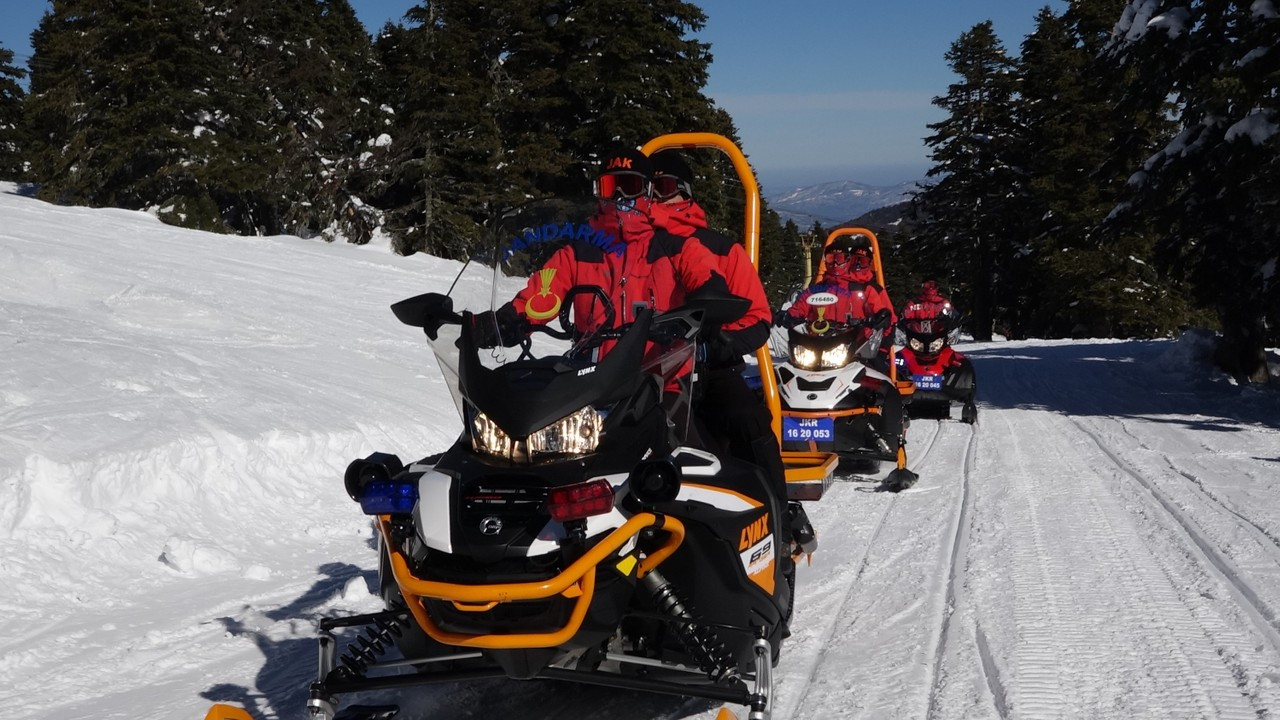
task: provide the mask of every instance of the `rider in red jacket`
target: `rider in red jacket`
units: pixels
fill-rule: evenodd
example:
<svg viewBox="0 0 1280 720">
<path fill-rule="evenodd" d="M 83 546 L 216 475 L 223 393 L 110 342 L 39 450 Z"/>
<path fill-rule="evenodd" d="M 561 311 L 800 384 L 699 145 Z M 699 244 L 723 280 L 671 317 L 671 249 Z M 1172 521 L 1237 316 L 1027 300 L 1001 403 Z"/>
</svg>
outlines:
<svg viewBox="0 0 1280 720">
<path fill-rule="evenodd" d="M 531 278 L 515 298 L 492 314 L 485 313 L 475 316 L 480 339 L 491 344 L 515 344 L 522 338 L 524 323 L 545 324 L 557 317 L 562 299 L 570 288 L 579 285 L 597 286 L 607 293 L 615 312 L 615 326 L 634 320 L 637 308 L 649 307 L 659 314 L 680 305 L 691 291 L 706 288 L 728 293 L 728 287 L 709 250 L 654 226 L 649 216 L 651 164 L 645 155 L 633 149 L 622 149 L 606 155 L 596 185 L 598 213 L 588 221 L 601 237 L 612 237 L 615 243 L 594 242 L 583 233 L 557 250 Z M 606 313 L 594 295 L 579 295 L 574 298 L 574 324 L 583 333 L 599 328 Z"/>
<path fill-rule="evenodd" d="M 816 546 L 815 533 L 800 503 L 787 503 L 785 471 L 777 438 L 773 435 L 770 412 L 744 380 L 744 355 L 753 353 L 768 341 L 772 316 L 762 282 L 743 244 L 708 227 L 705 212 L 694 199 L 692 188 L 693 173 L 678 151 L 666 150 L 652 155 L 654 204 L 651 212 L 654 224 L 688 240 L 686 245 L 700 245 L 710 250 L 732 294 L 751 300 L 750 309 L 738 320 L 722 325 L 719 332 L 705 343 L 706 352 L 698 366 L 695 409 L 699 421 L 721 452 L 753 463 L 765 470 L 775 493 L 788 510 L 784 533 L 794 541 L 796 552 L 811 553 Z"/>
<path fill-rule="evenodd" d="M 889 328 L 897 319 L 886 291 L 875 280 L 870 240 L 861 235 L 847 236 L 835 238 L 824 250 L 824 273 L 821 279 L 801 293 L 780 320 L 779 324 L 790 327 L 807 322 L 813 332 L 825 332 L 830 323 L 845 323 L 887 318 Z M 836 298 L 836 304 L 816 306 L 809 303 L 809 298 L 818 293 L 833 294 Z"/>
<path fill-rule="evenodd" d="M 708 227 L 705 212 L 692 196 L 692 171 L 676 150 L 665 150 L 652 155 L 654 198 L 651 214 L 654 224 L 678 236 L 693 239 L 710 251 L 732 294 L 752 301 L 749 310 L 739 319 L 722 326 L 720 334 L 711 342 L 706 360 L 707 366 L 742 366 L 742 356 L 753 353 L 767 342 L 772 315 L 761 280 L 742 243 Z"/>
</svg>

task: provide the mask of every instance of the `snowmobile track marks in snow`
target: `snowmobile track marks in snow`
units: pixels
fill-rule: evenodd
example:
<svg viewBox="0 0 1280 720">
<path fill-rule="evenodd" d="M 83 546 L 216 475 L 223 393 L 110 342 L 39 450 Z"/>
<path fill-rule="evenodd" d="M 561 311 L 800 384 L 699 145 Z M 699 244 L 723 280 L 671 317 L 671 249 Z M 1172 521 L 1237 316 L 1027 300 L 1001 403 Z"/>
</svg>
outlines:
<svg viewBox="0 0 1280 720">
<path fill-rule="evenodd" d="M 946 677 L 944 663 L 949 643 L 954 644 L 957 640 L 951 638 L 953 632 L 961 632 L 958 628 L 953 629 L 951 619 L 964 601 L 963 594 L 970 520 L 972 512 L 971 478 L 976 460 L 977 436 L 973 425 L 967 425 L 969 432 L 960 478 L 960 501 L 952 531 L 952 541 L 945 597 L 944 612 L 934 654 L 932 669 L 933 679 L 926 718 L 936 717 L 940 688 Z M 994 697 L 1001 718 L 1005 718 L 1003 691 L 999 689 L 1000 682 L 997 669 L 986 654 L 980 652 L 982 673 Z"/>
<path fill-rule="evenodd" d="M 1084 450 L 1073 418 L 1014 411 L 989 416 L 1011 426 L 1000 436 L 1011 437 L 1006 489 L 1009 498 L 997 511 L 1008 529 L 1009 579 L 1001 591 L 1012 599 L 1013 634 L 989 645 L 991 659 L 1004 659 L 1012 680 L 1007 706 L 1014 714 L 1038 717 L 1081 717 L 1141 712 L 1143 708 L 1158 706 L 1175 716 L 1255 718 L 1258 707 L 1251 707 L 1224 648 L 1247 648 L 1248 640 L 1222 620 L 1215 607 L 1174 573 L 1178 555 L 1151 538 L 1156 520 L 1136 506 L 1113 469 L 1098 466 L 1096 453 Z M 1037 425 L 1035 432 L 1013 436 L 1013 423 L 1019 420 Z M 1078 623 L 1078 616 L 1099 617 L 1109 614 L 1110 622 L 1092 625 Z M 1080 695 L 1081 687 L 1094 688 L 1094 694 Z M 1106 661 L 1123 657 L 1123 665 Z"/>
<path fill-rule="evenodd" d="M 884 504 L 877 515 L 864 545 L 856 554 L 856 559 L 851 565 L 855 570 L 848 572 L 839 588 L 840 598 L 833 611 L 824 612 L 825 623 L 817 636 L 816 649 L 802 676 L 802 684 L 798 686 L 787 685 L 780 694 L 788 701 L 785 710 L 775 704 L 774 720 L 798 720 L 809 716 L 804 711 L 809 689 L 821 674 L 828 651 L 868 564 L 871 552 L 880 536 L 893 509 L 901 497 L 910 497 L 910 495 L 888 493 Z M 819 557 L 838 557 L 843 549 L 843 542 L 850 542 L 844 535 L 837 535 L 838 543 L 823 539 L 825 535 L 819 534 L 820 552 Z M 934 423 L 932 433 L 924 450 L 913 455 L 913 468 L 918 468 L 925 461 L 942 431 L 941 423 Z M 790 656 L 793 660 L 799 656 L 796 647 L 784 649 L 783 664 Z M 851 683 L 874 682 L 874 678 L 850 678 Z M 861 494 L 847 497 L 856 510 Z M 845 496 L 833 493 L 831 499 Z M 829 597 L 833 593 L 828 591 L 823 594 Z M 802 583 L 798 589 L 803 592 L 804 587 Z M 827 537 L 835 534 L 828 530 Z"/>
<path fill-rule="evenodd" d="M 1231 561 L 1226 558 L 1201 531 L 1195 521 L 1187 517 L 1152 480 L 1135 469 L 1105 443 L 1095 430 L 1087 427 L 1079 420 L 1072 418 L 1073 423 L 1094 442 L 1112 464 L 1146 491 L 1179 526 L 1202 555 L 1206 568 L 1211 568 L 1228 587 L 1251 617 L 1273 652 L 1280 653 L 1280 630 L 1277 630 L 1275 612 L 1270 609 Z M 1250 521 L 1217 502 L 1211 501 L 1240 520 L 1239 526 L 1262 536 L 1268 541 L 1275 542 Z"/>
</svg>

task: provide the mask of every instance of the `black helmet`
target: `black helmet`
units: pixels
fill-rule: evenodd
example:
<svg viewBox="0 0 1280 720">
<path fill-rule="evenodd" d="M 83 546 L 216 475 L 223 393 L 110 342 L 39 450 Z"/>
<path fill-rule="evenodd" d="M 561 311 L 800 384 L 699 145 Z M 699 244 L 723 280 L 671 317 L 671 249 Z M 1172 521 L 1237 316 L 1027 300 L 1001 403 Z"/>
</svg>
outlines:
<svg viewBox="0 0 1280 720">
<path fill-rule="evenodd" d="M 654 194 L 660 199 L 666 199 L 681 193 L 685 198 L 692 198 L 691 186 L 693 174 L 690 168 L 678 151 L 668 149 L 656 153 L 650 157 L 653 170 Z"/>
</svg>

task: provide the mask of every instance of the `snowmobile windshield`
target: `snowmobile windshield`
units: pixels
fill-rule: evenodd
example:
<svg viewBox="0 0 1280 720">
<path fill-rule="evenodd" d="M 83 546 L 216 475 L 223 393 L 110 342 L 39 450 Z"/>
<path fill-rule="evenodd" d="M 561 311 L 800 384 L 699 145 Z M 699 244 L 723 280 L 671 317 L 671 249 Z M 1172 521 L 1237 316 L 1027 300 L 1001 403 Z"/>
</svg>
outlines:
<svg viewBox="0 0 1280 720">
<path fill-rule="evenodd" d="M 442 330 L 431 344 L 465 422 L 472 433 L 505 438 L 500 454 L 515 459 L 532 459 L 533 443 L 523 452 L 520 443 L 537 437 L 544 429 L 570 421 L 572 432 L 590 435 L 601 427 L 597 416 L 653 376 L 665 387 L 693 356 L 697 322 L 676 312 L 654 318 L 652 311 L 632 312 L 624 323 L 598 273 L 583 272 L 583 261 L 601 260 L 607 252 L 621 255 L 625 247 L 615 237 L 592 226 L 597 201 L 556 198 L 527 203 L 501 215 L 489 226 L 490 241 L 484 252 L 466 264 L 450 291 L 451 306 L 462 322 Z"/>
</svg>

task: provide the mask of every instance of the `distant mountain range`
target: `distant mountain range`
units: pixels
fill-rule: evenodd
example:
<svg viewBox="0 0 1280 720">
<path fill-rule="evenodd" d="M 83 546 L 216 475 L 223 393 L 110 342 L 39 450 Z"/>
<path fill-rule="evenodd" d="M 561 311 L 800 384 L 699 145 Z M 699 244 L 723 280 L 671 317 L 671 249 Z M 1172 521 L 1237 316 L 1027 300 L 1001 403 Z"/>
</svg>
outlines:
<svg viewBox="0 0 1280 720">
<path fill-rule="evenodd" d="M 798 188 L 785 192 L 767 196 L 769 207 L 778 213 L 783 221 L 793 220 L 802 231 L 818 222 L 829 228 L 862 216 L 870 211 L 897 204 L 909 199 L 911 193 L 918 189 L 916 181 L 888 187 L 873 186 L 851 181 L 836 181 Z"/>
</svg>

